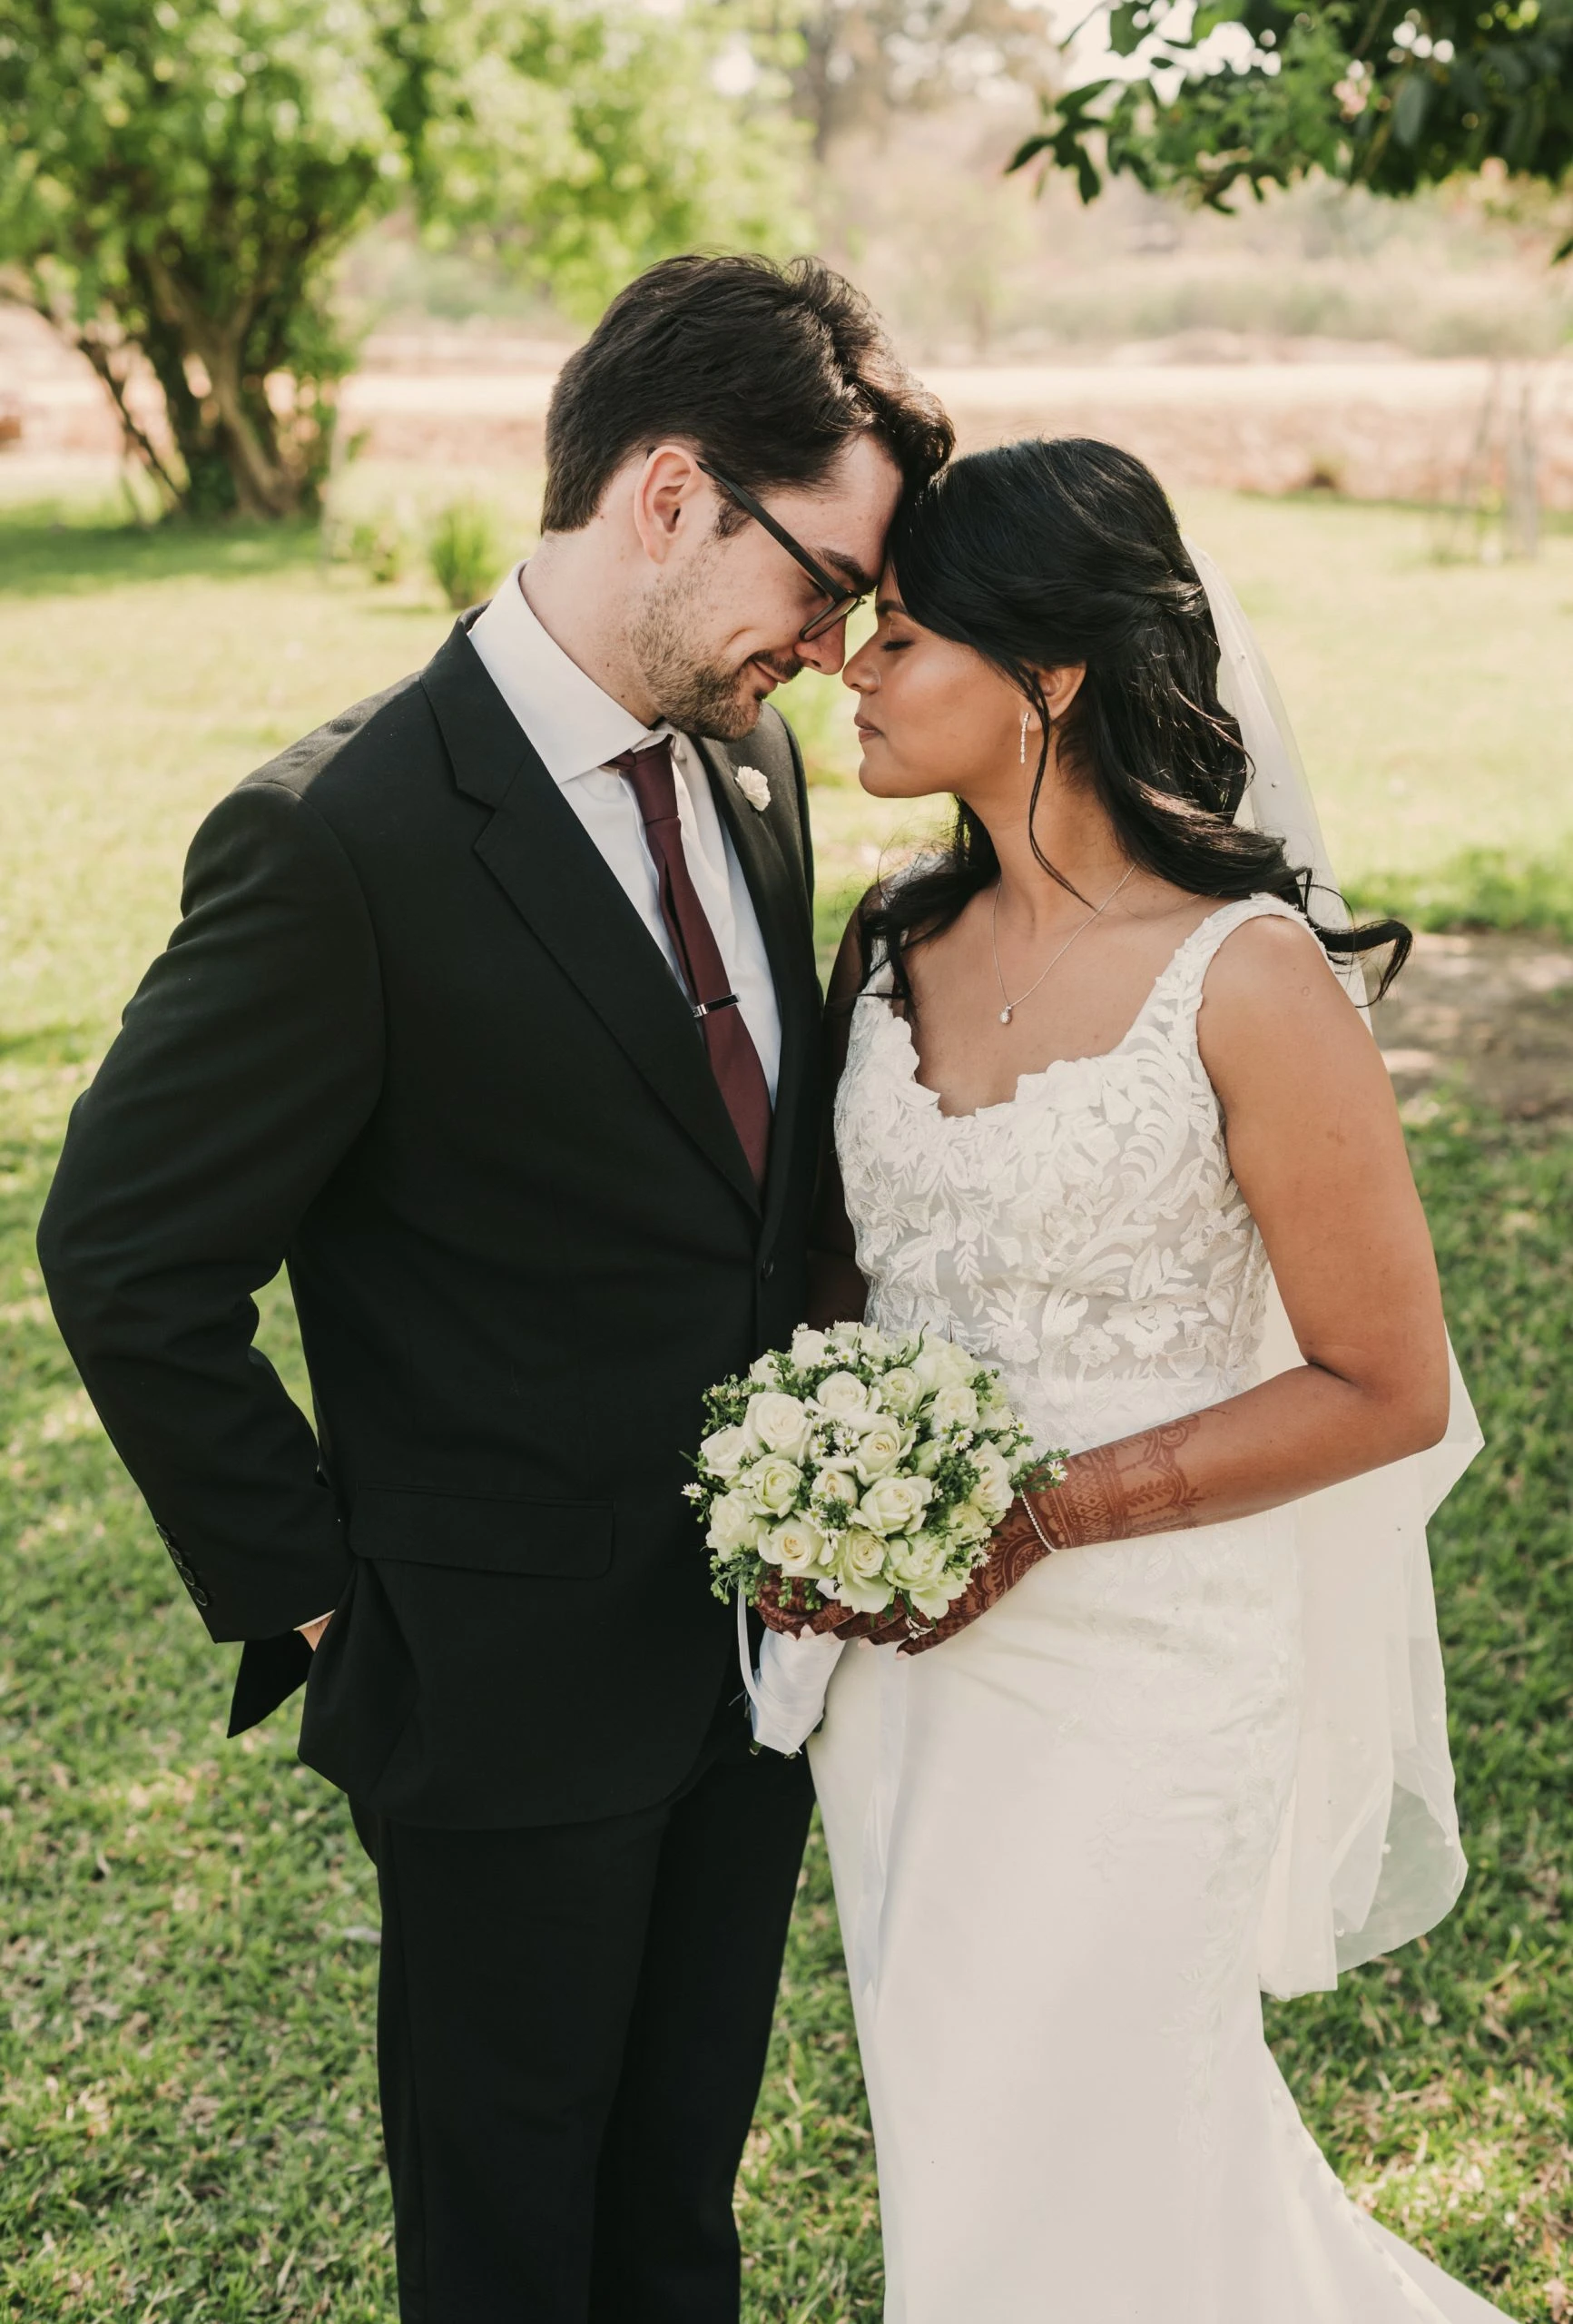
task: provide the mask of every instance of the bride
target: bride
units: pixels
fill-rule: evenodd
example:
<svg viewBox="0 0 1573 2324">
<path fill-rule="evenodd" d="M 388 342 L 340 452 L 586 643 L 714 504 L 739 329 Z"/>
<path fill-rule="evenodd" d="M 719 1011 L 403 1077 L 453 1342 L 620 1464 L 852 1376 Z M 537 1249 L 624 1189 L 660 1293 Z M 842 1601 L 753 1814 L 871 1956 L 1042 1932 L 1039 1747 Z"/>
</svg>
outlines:
<svg viewBox="0 0 1573 2324">
<path fill-rule="evenodd" d="M 1450 1358 L 1433 1259 L 1382 1060 L 1344 981 L 1376 944 L 1402 961 L 1402 928 L 1355 931 L 1313 882 L 1321 843 L 1248 631 L 1220 578 L 1204 586 L 1159 486 L 1136 458 L 1096 442 L 1029 441 L 959 460 L 898 518 L 874 635 L 851 661 L 866 789 L 884 798 L 958 795 L 951 842 L 865 899 L 843 940 L 830 1001 L 841 1054 L 816 1316 L 941 1332 L 995 1365 L 1041 1449 L 1069 1448 L 1066 1484 L 1016 1502 L 967 1597 L 929 1633 L 834 1609 L 808 1626 L 772 1608 L 755 1714 L 764 1740 L 801 1741 L 835 1663 L 812 1759 L 849 1958 L 878 2152 L 890 2324 L 1455 2324 L 1499 2314 L 1352 2206 L 1303 2128 L 1263 2040 L 1258 1989 L 1307 1990 L 1439 1918 L 1461 1882 L 1422 1524 L 1472 1444 L 1460 1386 L 1448 1447 Z M 1286 1315 L 1293 1343 L 1263 1353 L 1268 1319 Z"/>
</svg>

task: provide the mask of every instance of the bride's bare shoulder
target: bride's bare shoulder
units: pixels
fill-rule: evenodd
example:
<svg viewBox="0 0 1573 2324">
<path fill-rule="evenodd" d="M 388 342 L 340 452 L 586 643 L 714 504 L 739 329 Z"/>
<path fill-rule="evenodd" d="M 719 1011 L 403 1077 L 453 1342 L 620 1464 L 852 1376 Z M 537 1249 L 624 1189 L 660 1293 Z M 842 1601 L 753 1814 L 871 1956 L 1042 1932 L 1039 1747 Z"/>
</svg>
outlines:
<svg viewBox="0 0 1573 2324">
<path fill-rule="evenodd" d="M 1273 912 L 1252 917 L 1227 933 L 1207 967 L 1196 1031 L 1204 1066 L 1222 1096 L 1244 1078 L 1320 1080 L 1324 1075 L 1386 1083 L 1380 1051 L 1306 921 Z"/>
<path fill-rule="evenodd" d="M 1204 988 L 1207 1000 L 1285 998 L 1292 990 L 1321 994 L 1330 985 L 1334 995 L 1347 1000 L 1317 937 L 1304 919 L 1275 911 L 1260 911 L 1234 926 L 1220 941 L 1207 969 Z"/>
</svg>

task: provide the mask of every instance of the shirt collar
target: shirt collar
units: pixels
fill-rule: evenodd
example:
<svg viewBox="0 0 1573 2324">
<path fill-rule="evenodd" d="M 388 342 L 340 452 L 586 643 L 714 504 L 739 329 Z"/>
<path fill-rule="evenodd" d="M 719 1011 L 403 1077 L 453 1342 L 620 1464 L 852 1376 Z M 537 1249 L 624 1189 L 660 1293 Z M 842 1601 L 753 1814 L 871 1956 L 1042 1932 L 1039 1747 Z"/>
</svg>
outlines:
<svg viewBox="0 0 1573 2324">
<path fill-rule="evenodd" d="M 553 779 L 561 785 L 606 764 L 620 753 L 671 734 L 670 727 L 647 728 L 601 687 L 550 636 L 527 603 L 520 581 L 523 563 L 511 571 L 469 631 L 470 642 Z"/>
</svg>

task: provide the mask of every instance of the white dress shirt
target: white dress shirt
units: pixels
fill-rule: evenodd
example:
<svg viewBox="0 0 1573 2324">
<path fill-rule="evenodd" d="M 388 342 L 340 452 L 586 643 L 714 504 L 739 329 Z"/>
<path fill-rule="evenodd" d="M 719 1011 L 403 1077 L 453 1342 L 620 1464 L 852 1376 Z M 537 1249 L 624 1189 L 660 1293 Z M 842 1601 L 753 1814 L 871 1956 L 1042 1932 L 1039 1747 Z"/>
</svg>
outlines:
<svg viewBox="0 0 1573 2324">
<path fill-rule="evenodd" d="M 657 875 L 631 783 L 607 763 L 619 754 L 672 734 L 674 783 L 684 857 L 774 1100 L 779 1075 L 781 1029 L 776 994 L 765 947 L 743 874 L 715 804 L 704 763 L 690 740 L 664 724 L 648 729 L 589 677 L 548 635 L 523 596 L 522 565 L 513 570 L 469 631 L 470 643 L 551 776 L 631 901 L 674 977 L 680 976 L 676 957 L 660 911 Z"/>
</svg>

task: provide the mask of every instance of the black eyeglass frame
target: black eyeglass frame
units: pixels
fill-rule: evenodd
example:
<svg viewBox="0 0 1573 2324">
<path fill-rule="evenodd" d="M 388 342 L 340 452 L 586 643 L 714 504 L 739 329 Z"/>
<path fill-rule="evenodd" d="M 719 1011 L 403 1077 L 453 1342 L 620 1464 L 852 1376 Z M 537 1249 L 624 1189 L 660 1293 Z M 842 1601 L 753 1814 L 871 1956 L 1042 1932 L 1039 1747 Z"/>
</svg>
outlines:
<svg viewBox="0 0 1573 2324">
<path fill-rule="evenodd" d="M 831 600 L 826 608 L 805 624 L 798 634 L 798 643 L 811 643 L 846 618 L 870 593 L 869 588 L 850 589 L 825 568 L 778 522 L 755 497 L 702 458 L 696 462 L 700 469 L 778 543 Z"/>
</svg>

